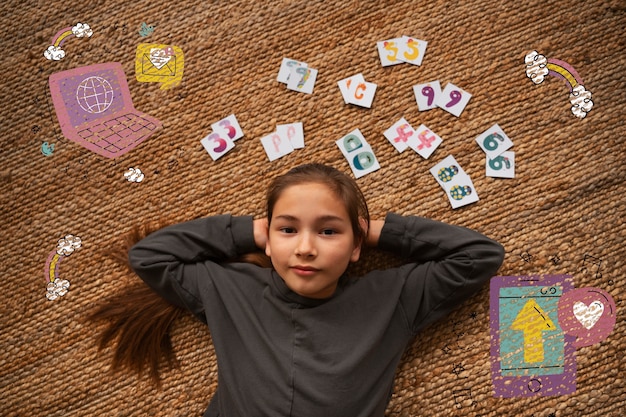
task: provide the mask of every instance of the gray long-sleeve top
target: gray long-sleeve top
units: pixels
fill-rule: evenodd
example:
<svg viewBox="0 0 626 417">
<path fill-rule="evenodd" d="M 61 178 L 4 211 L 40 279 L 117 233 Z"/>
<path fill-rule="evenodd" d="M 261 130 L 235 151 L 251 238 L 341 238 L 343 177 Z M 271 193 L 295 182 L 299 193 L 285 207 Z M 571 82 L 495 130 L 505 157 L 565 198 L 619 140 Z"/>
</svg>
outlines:
<svg viewBox="0 0 626 417">
<path fill-rule="evenodd" d="M 331 298 L 322 300 L 305 298 L 291 291 L 275 271 L 244 263 L 228 263 L 224 261 L 255 250 L 252 217 L 217 216 L 199 219 L 167 227 L 150 235 L 132 248 L 129 254 L 132 267 L 141 278 L 165 299 L 189 310 L 209 326 L 218 359 L 218 389 L 211 408 L 218 410 L 221 417 L 279 416 L 316 417 L 382 417 L 391 395 L 396 367 L 407 344 L 419 330 L 447 314 L 479 289 L 497 270 L 503 261 L 503 249 L 500 244 L 474 231 L 416 216 L 405 217 L 390 213 L 386 218 L 377 247 L 406 258 L 408 263 L 396 268 L 372 271 L 359 278 L 347 278 Z"/>
</svg>

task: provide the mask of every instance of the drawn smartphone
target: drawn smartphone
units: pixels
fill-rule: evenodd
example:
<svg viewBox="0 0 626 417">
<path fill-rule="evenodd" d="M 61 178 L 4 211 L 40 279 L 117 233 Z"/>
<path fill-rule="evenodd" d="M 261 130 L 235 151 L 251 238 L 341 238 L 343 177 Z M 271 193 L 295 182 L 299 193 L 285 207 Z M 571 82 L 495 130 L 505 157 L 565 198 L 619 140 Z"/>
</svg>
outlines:
<svg viewBox="0 0 626 417">
<path fill-rule="evenodd" d="M 491 279 L 490 290 L 491 373 L 496 397 L 521 397 L 563 395 L 574 392 L 576 388 L 575 336 L 565 335 L 558 322 L 558 302 L 562 294 L 573 288 L 572 277 L 567 275 L 536 276 L 496 276 Z"/>
</svg>

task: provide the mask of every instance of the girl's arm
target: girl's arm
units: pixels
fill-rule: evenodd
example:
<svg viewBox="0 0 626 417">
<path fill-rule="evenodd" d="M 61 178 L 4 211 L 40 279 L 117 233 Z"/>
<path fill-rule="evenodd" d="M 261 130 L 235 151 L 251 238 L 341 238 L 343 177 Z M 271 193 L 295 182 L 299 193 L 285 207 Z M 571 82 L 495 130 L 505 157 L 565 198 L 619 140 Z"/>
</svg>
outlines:
<svg viewBox="0 0 626 417">
<path fill-rule="evenodd" d="M 133 246 L 129 252 L 130 265 L 140 278 L 164 298 L 174 304 L 189 309 L 198 317 L 202 311 L 202 305 L 199 300 L 199 285 L 205 285 L 210 278 L 224 273 L 220 264 L 243 254 L 253 252 L 256 248 L 252 217 L 235 217 L 228 215 L 219 215 L 190 221 L 166 227 L 151 234 Z"/>
<path fill-rule="evenodd" d="M 403 217 L 392 213 L 387 215 L 378 237 L 378 247 L 406 258 L 409 262 L 395 271 L 406 279 L 401 302 L 414 331 L 417 331 L 448 313 L 476 292 L 496 273 L 504 258 L 504 249 L 499 243 L 475 231 L 463 227 L 451 225 L 416 216 Z M 372 229 L 372 239 L 376 236 L 377 224 Z"/>
</svg>

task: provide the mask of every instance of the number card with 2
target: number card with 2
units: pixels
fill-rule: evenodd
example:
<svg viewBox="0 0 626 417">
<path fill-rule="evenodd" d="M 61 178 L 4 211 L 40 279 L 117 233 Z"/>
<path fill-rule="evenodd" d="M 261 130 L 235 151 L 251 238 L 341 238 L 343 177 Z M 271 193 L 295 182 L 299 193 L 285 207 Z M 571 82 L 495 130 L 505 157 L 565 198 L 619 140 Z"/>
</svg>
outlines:
<svg viewBox="0 0 626 417">
<path fill-rule="evenodd" d="M 496 397 L 521 397 L 563 395 L 573 393 L 576 388 L 575 336 L 566 335 L 559 323 L 559 301 L 562 295 L 573 288 L 572 277 L 565 275 L 552 276 L 497 276 L 492 278 L 490 284 L 490 295 L 491 373 Z"/>
</svg>

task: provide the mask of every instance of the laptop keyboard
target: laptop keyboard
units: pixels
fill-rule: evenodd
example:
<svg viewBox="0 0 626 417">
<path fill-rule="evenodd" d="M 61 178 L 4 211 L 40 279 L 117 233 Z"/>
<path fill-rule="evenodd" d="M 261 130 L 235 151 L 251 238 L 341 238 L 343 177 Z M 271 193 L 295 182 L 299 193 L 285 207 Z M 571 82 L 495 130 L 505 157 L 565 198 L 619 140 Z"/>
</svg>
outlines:
<svg viewBox="0 0 626 417">
<path fill-rule="evenodd" d="M 155 130 L 157 125 L 139 115 L 130 112 L 129 114 L 121 115 L 114 118 L 78 131 L 78 135 L 86 141 L 97 146 L 113 156 L 130 146 L 143 140 Z"/>
</svg>

